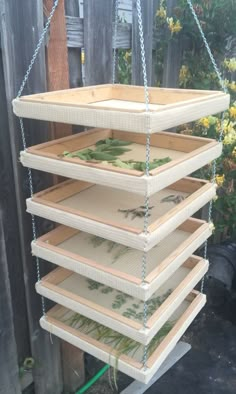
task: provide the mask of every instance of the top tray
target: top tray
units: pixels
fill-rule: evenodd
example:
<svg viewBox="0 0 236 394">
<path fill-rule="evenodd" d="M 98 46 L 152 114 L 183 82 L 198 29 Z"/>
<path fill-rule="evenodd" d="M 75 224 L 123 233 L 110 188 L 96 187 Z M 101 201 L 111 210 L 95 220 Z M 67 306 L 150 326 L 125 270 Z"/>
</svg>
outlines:
<svg viewBox="0 0 236 394">
<path fill-rule="evenodd" d="M 148 114 L 145 109 L 144 98 L 144 88 L 139 86 L 119 85 L 108 85 L 101 85 L 37 94 L 26 96 L 13 100 L 13 109 L 15 114 L 21 117 L 66 123 L 108 128 L 141 133 L 147 132 L 148 130 L 152 133 L 170 128 L 187 122 L 194 121 L 204 116 L 220 112 L 228 108 L 229 104 L 229 95 L 216 91 L 209 91 L 178 89 L 154 88 L 149 88 L 149 95 L 150 101 L 149 110 Z"/>
</svg>

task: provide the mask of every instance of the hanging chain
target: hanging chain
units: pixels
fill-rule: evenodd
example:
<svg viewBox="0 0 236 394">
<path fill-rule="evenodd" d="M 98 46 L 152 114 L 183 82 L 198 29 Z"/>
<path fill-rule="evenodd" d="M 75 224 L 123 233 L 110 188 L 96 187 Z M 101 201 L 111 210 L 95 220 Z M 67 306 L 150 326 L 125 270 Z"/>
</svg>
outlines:
<svg viewBox="0 0 236 394">
<path fill-rule="evenodd" d="M 39 40 L 36 48 L 29 65 L 17 95 L 17 99 L 18 98 L 21 96 L 24 89 L 26 83 L 29 77 L 31 71 L 36 59 L 45 37 L 47 33 L 52 19 L 59 2 L 59 0 L 55 0 L 54 4 L 48 18 L 46 23 Z"/>
<path fill-rule="evenodd" d="M 29 65 L 17 95 L 17 98 L 20 98 L 27 82 L 31 71 L 43 42 L 46 34 L 47 34 L 50 24 L 59 2 L 59 0 L 55 0 L 54 4 L 48 18 L 44 28 L 40 37 L 36 48 Z M 19 116 L 20 127 L 23 149 L 26 150 L 27 148 L 23 119 Z M 30 196 L 32 199 L 34 191 L 33 186 L 32 170 L 29 168 L 27 168 Z M 35 216 L 31 214 L 32 222 L 32 227 L 33 239 L 35 242 L 37 238 L 36 223 Z M 36 255 L 35 257 L 36 263 L 37 281 L 41 281 L 40 268 L 40 260 Z M 41 296 L 41 300 L 42 312 L 44 316 L 46 314 L 45 301 L 44 296 Z"/>
<path fill-rule="evenodd" d="M 214 57 L 207 41 L 206 37 L 204 33 L 197 15 L 193 6 L 191 0 L 187 0 L 187 2 L 188 4 L 194 19 L 196 23 L 200 33 L 206 49 L 207 51 L 213 66 L 218 78 L 223 91 L 226 93 L 227 93 L 227 88 L 223 79 L 220 71 L 217 65 Z"/>
<path fill-rule="evenodd" d="M 214 69 L 219 81 L 220 85 L 222 89 L 225 93 L 228 93 L 227 88 L 223 79 L 220 71 L 216 63 L 216 61 L 213 55 L 208 43 L 205 35 L 202 28 L 199 20 L 192 3 L 191 0 L 187 0 L 190 10 L 196 23 L 208 54 Z M 223 139 L 224 122 L 225 116 L 225 112 L 223 112 L 221 122 L 221 127 L 218 140 L 221 143 Z M 209 204 L 208 217 L 208 223 L 211 224 L 212 220 L 213 200 L 211 200 Z M 216 175 L 216 158 L 213 162 L 212 167 L 212 183 L 215 183 Z M 204 244 L 204 250 L 203 255 L 204 259 L 207 259 L 208 253 L 208 240 L 206 240 Z M 201 292 L 202 294 L 204 290 L 205 276 L 204 276 L 201 282 Z"/>
<path fill-rule="evenodd" d="M 147 78 L 146 59 L 144 41 L 143 25 L 142 16 L 141 1 L 137 0 L 137 12 L 139 32 L 139 36 L 141 56 L 142 68 L 144 89 L 144 93 L 146 112 L 150 111 L 149 110 L 149 94 Z M 144 251 L 142 259 L 142 283 L 144 286 L 146 277 L 147 259 L 147 237 L 148 233 L 149 203 L 149 198 L 146 192 L 145 199 L 145 205 L 144 228 L 144 233 L 146 238 L 145 242 Z M 150 130 L 147 124 L 146 137 L 146 176 L 149 176 L 150 162 Z M 145 329 L 147 326 L 147 304 L 145 300 L 143 310 L 143 325 Z M 147 349 L 148 351 L 147 345 L 144 346 L 143 362 L 143 366 L 146 370 L 147 366 Z"/>
<path fill-rule="evenodd" d="M 117 37 L 118 19 L 118 12 L 119 0 L 114 0 L 115 4 L 115 13 L 114 24 L 113 41 L 113 55 L 112 72 L 112 82 L 114 85 L 116 78 L 116 71 L 117 53 L 116 47 Z"/>
</svg>

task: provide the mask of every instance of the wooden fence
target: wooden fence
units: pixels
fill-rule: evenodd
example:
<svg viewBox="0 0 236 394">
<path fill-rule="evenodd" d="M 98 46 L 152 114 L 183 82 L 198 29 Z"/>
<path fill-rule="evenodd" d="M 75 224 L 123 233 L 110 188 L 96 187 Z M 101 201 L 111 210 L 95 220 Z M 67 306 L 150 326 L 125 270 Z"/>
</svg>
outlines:
<svg viewBox="0 0 236 394">
<path fill-rule="evenodd" d="M 17 394 L 32 383 L 36 394 L 58 394 L 63 392 L 73 392 L 84 380 L 83 353 L 53 337 L 52 342 L 50 336 L 39 327 L 39 319 L 41 315 L 40 297 L 35 294 L 36 271 L 35 262 L 31 255 L 30 244 L 32 239 L 31 218 L 25 211 L 25 200 L 29 193 L 27 171 L 19 164 L 19 152 L 22 148 L 18 121 L 12 112 L 11 101 L 16 95 L 43 28 L 44 16 L 48 16 L 54 0 L 0 0 L 0 33 L 1 37 L 0 56 L 0 165 L 1 184 L 0 193 L 0 275 L 0 394 Z M 85 52 L 84 77 L 87 85 L 111 82 L 112 76 L 112 58 L 113 4 L 111 0 L 84 0 L 83 19 L 79 15 L 79 0 L 60 0 L 45 45 L 47 51 L 41 50 L 25 87 L 24 94 L 74 87 L 82 85 L 81 47 Z M 136 4 L 133 0 L 132 5 L 132 23 L 119 23 L 116 48 L 132 49 L 132 84 L 142 84 L 142 78 Z M 153 29 L 153 23 L 159 0 L 142 0 L 143 12 L 144 36 L 149 84 L 155 84 L 155 76 L 153 72 L 153 54 L 157 46 L 158 32 Z M 25 121 L 27 146 L 52 139 L 72 134 L 72 126 L 32 121 Z M 174 60 L 178 55 L 177 44 L 171 44 L 168 49 L 167 67 L 163 78 L 166 86 L 176 86 L 179 63 Z M 57 178 L 35 171 L 33 175 L 35 192 L 43 189 L 53 182 L 58 182 Z M 38 234 L 47 232 L 53 227 L 47 220 L 37 219 Z M 41 276 L 52 270 L 51 263 L 41 262 Z M 168 0 L 169 12 L 175 4 L 176 0 Z M 26 366 L 27 357 L 31 357 L 32 368 Z M 22 376 L 18 374 L 19 368 Z M 174 62 L 178 67 L 173 67 Z"/>
</svg>

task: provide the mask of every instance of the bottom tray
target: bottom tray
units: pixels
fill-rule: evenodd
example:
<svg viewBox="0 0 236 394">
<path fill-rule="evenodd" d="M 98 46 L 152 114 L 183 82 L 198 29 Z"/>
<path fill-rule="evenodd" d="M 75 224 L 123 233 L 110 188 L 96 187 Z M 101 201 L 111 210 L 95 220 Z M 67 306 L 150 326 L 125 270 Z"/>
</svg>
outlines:
<svg viewBox="0 0 236 394">
<path fill-rule="evenodd" d="M 126 351 L 122 353 L 115 345 L 115 340 L 121 344 L 121 338 L 128 342 L 128 338 L 123 336 L 108 328 L 83 317 L 64 307 L 57 305 L 48 312 L 40 321 L 41 326 L 46 330 L 86 352 L 91 354 L 106 363 L 107 363 L 135 379 L 147 384 L 169 354 L 173 349 L 188 327 L 207 301 L 205 295 L 193 291 L 182 303 L 163 328 L 161 339 L 159 331 L 158 338 L 154 337 L 153 341 L 149 345 L 146 367 L 145 369 L 142 362 L 144 350 L 144 346 L 137 343 L 131 340 L 126 345 Z M 105 337 L 105 330 L 108 330 Z M 111 333 L 113 338 L 111 343 Z"/>
<path fill-rule="evenodd" d="M 208 269 L 208 262 L 196 256 L 192 256 L 171 276 L 147 302 L 147 315 L 146 330 L 143 329 L 143 317 L 144 303 L 136 298 L 126 295 L 126 294 L 86 278 L 71 271 L 60 268 L 54 270 L 36 284 L 36 289 L 39 294 L 61 305 L 113 329 L 130 338 L 145 345 L 151 340 L 182 303 L 185 298 L 201 279 Z"/>
</svg>

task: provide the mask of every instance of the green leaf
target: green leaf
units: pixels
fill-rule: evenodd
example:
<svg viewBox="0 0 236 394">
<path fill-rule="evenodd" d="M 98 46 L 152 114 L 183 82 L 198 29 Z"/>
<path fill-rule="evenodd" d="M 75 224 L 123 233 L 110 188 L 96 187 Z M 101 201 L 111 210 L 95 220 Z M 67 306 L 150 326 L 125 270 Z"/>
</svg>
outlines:
<svg viewBox="0 0 236 394">
<path fill-rule="evenodd" d="M 91 152 L 90 155 L 92 158 L 100 161 L 112 161 L 116 159 L 116 157 L 115 157 L 111 154 L 110 154 L 103 152 L 99 152 L 93 151 L 95 152 Z"/>
</svg>

